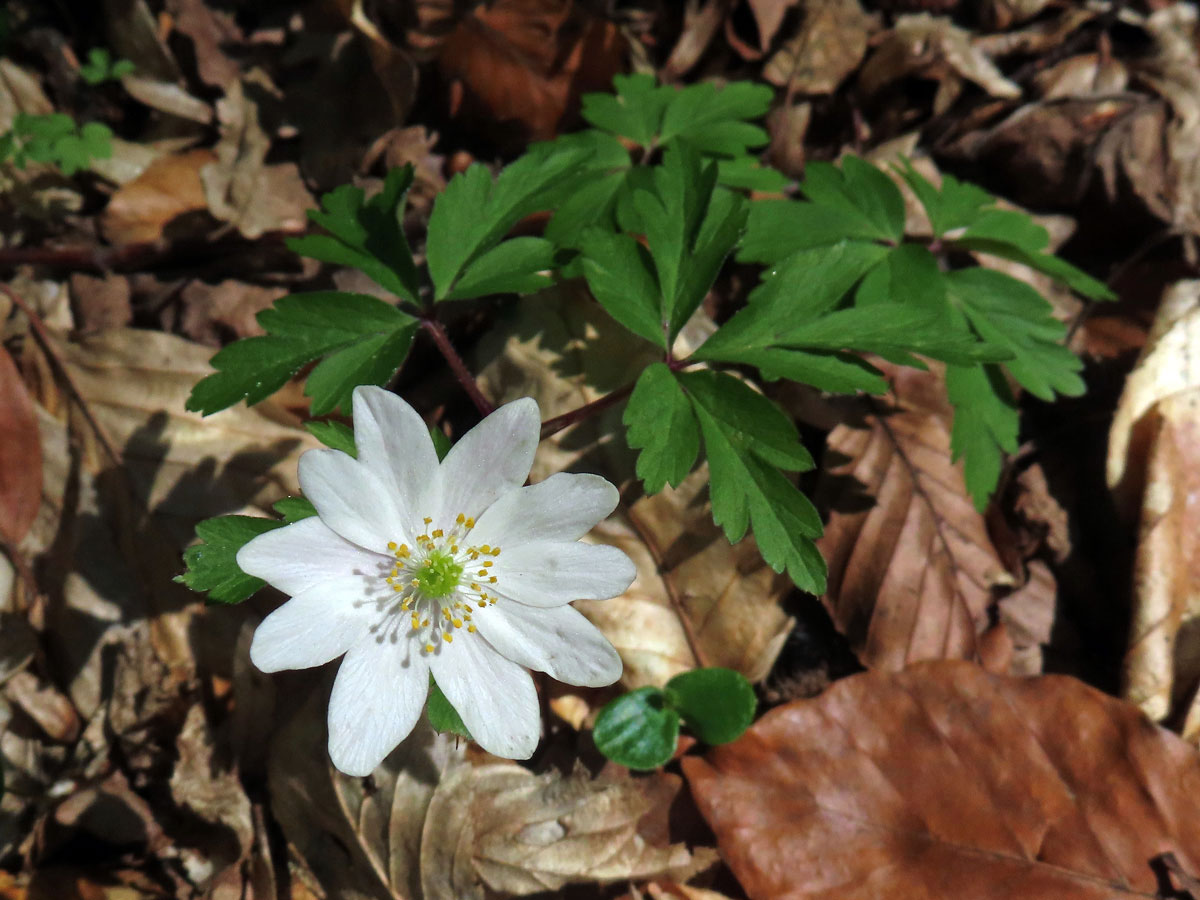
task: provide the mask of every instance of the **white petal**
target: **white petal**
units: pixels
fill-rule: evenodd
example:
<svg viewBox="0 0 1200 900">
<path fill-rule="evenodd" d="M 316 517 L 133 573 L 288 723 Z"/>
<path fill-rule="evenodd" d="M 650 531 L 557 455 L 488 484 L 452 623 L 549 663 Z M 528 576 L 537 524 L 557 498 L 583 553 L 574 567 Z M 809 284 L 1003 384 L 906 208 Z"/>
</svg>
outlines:
<svg viewBox="0 0 1200 900">
<path fill-rule="evenodd" d="M 442 462 L 440 472 L 442 497 L 440 511 L 442 523 L 452 521 L 458 513 L 477 518 L 501 496 L 521 486 L 529 474 L 540 435 L 540 415 L 536 402 L 530 398 L 522 398 L 497 409 L 464 435 L 451 449 Z"/>
<path fill-rule="evenodd" d="M 402 542 L 410 541 L 412 536 L 407 534 L 404 521 L 385 485 L 365 466 L 343 452 L 325 449 L 308 451 L 302 455 L 298 465 L 299 481 L 304 494 L 314 504 L 322 521 L 342 537 L 367 549 L 383 553 L 389 541 Z"/>
<path fill-rule="evenodd" d="M 525 667 L 545 672 L 560 682 L 587 687 L 599 687 L 611 684 L 621 676 L 623 666 L 618 653 L 598 629 L 580 613 L 569 605 L 545 609 L 536 609 L 515 603 L 502 602 L 478 613 L 473 620 L 481 633 L 501 654 Z"/>
<path fill-rule="evenodd" d="M 376 573 L 387 558 L 369 552 L 337 535 L 317 517 L 310 518 L 267 532 L 252 539 L 239 550 L 236 557 L 238 566 L 246 573 L 265 580 L 274 587 L 290 595 L 296 595 L 311 587 L 336 579 Z"/>
<path fill-rule="evenodd" d="M 359 461 L 374 473 L 389 490 L 406 521 L 418 520 L 425 515 L 439 464 L 436 452 L 424 421 L 411 406 L 397 395 L 376 386 L 360 386 L 353 391 L 354 431 Z"/>
<path fill-rule="evenodd" d="M 396 644 L 386 640 L 381 643 L 372 638 L 352 646 L 341 664 L 330 697 L 328 714 L 329 754 L 335 766 L 347 775 L 366 776 L 411 732 L 424 706 L 428 691 L 428 666 L 412 642 L 403 639 Z"/>
<path fill-rule="evenodd" d="M 494 571 L 498 580 L 496 584 L 488 584 L 488 590 L 508 599 L 536 607 L 554 607 L 579 599 L 606 599 L 620 595 L 629 587 L 636 575 L 635 566 L 628 556 L 615 547 L 571 542 L 540 541 L 508 548 L 502 546 L 502 555 L 496 558 Z"/>
<path fill-rule="evenodd" d="M 265 672 L 307 668 L 322 665 L 341 655 L 368 634 L 373 607 L 355 605 L 364 598 L 363 586 L 352 578 L 344 581 L 332 581 L 301 592 L 268 615 L 255 631 L 250 650 L 250 657 L 255 666 Z"/>
<path fill-rule="evenodd" d="M 436 682 L 459 714 L 475 741 L 491 754 L 511 759 L 528 759 L 536 748 L 540 734 L 540 711 L 535 687 L 528 671 L 500 654 L 476 635 L 459 631 L 453 644 L 442 644 L 430 664 Z"/>
<path fill-rule="evenodd" d="M 472 543 L 506 546 L 544 540 L 573 541 L 581 537 L 613 511 L 619 499 L 617 488 L 598 475 L 558 473 L 537 484 L 519 488 L 502 496 L 482 514 L 472 535 Z"/>
</svg>

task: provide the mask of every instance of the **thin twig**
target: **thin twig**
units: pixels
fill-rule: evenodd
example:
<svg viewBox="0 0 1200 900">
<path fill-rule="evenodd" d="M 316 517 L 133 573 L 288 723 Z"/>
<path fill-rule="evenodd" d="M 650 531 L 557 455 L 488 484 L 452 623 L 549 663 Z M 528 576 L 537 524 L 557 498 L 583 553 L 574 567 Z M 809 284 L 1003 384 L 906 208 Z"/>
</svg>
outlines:
<svg viewBox="0 0 1200 900">
<path fill-rule="evenodd" d="M 543 440 L 558 432 L 598 414 L 609 407 L 627 398 L 633 391 L 635 385 L 631 383 L 593 401 L 543 422 L 540 436 Z"/>
<path fill-rule="evenodd" d="M 686 641 L 698 667 L 707 668 L 710 664 L 679 595 L 668 572 L 665 570 L 664 555 L 653 536 L 639 520 L 630 503 L 622 496 L 621 504 L 625 507 L 626 517 L 642 542 L 644 543 L 654 562 L 658 573 L 664 585 L 668 599 L 673 611 L 680 622 Z"/>
<path fill-rule="evenodd" d="M 487 416 L 496 408 L 483 394 L 478 385 L 463 361 L 454 348 L 443 326 L 435 319 L 427 317 L 421 319 L 421 327 L 429 334 L 437 348 L 444 358 L 462 387 L 471 399 L 481 416 Z"/>
<path fill-rule="evenodd" d="M 122 455 L 102 424 L 96 419 L 54 344 L 53 339 L 40 317 L 20 295 L 7 285 L 0 283 L 0 289 L 28 319 L 33 336 L 47 357 L 68 392 L 114 466 L 119 468 L 123 466 Z"/>
</svg>

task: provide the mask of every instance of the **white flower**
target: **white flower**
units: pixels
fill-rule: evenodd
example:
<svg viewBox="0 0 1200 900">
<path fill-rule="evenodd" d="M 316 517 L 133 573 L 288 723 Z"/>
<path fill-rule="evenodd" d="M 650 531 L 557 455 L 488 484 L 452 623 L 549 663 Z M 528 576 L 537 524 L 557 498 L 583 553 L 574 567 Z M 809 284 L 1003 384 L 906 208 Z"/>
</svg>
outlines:
<svg viewBox="0 0 1200 900">
<path fill-rule="evenodd" d="M 257 627 L 250 651 L 252 662 L 264 672 L 320 666 L 344 654 L 328 705 L 329 752 L 336 767 L 350 775 L 368 775 L 414 727 L 427 697 L 430 672 L 479 745 L 498 756 L 519 759 L 530 757 L 540 737 L 539 704 L 529 668 L 571 684 L 599 687 L 614 682 L 623 670 L 620 658 L 602 634 L 569 603 L 576 599 L 604 599 L 620 595 L 635 577 L 633 562 L 617 548 L 579 543 L 578 539 L 616 507 L 618 491 L 601 476 L 559 473 L 536 485 L 524 486 L 540 436 L 538 404 L 527 398 L 502 406 L 462 437 L 440 464 L 423 420 L 402 398 L 376 387 L 358 387 L 352 396 L 357 458 L 336 450 L 309 450 L 299 461 L 299 481 L 319 514 L 254 538 L 237 553 L 238 566 L 292 596 Z"/>
</svg>

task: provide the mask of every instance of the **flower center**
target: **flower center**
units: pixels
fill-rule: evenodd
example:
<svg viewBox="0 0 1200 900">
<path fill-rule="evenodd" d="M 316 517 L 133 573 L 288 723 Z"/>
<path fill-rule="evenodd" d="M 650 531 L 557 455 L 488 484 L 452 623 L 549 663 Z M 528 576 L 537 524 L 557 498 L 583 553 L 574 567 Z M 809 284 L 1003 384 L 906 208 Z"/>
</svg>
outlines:
<svg viewBox="0 0 1200 900">
<path fill-rule="evenodd" d="M 499 555 L 500 547 L 472 544 L 469 537 L 475 520 L 460 513 L 448 530 L 438 528 L 417 536 L 414 547 L 390 541 L 388 548 L 394 560 L 385 580 L 391 591 L 391 600 L 376 599 L 385 620 L 373 628 L 379 640 L 398 640 L 402 632 L 420 643 L 425 654 L 437 653 L 441 642 L 452 643 L 455 630 L 464 629 L 469 635 L 477 632 L 472 617 L 496 602 L 496 597 L 487 591 L 498 582 L 491 558 Z M 409 613 L 409 627 L 404 629 L 402 613 Z M 427 517 L 423 522 L 428 529 L 433 520 Z"/>
<path fill-rule="evenodd" d="M 464 567 L 449 553 L 441 549 L 434 549 L 429 552 L 423 563 L 423 570 L 420 574 L 420 586 L 422 594 L 431 598 L 442 598 L 454 592 L 459 586 Z"/>
</svg>

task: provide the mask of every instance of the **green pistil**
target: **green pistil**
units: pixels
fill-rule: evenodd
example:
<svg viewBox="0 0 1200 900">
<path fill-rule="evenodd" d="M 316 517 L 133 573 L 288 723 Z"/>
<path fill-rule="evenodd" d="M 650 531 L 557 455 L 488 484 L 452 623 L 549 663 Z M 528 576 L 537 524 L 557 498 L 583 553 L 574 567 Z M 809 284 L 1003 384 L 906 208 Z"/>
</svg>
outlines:
<svg viewBox="0 0 1200 900">
<path fill-rule="evenodd" d="M 441 550 L 433 550 L 428 554 L 418 575 L 421 593 L 430 598 L 441 598 L 450 594 L 459 587 L 464 567 L 457 563 L 451 555 Z"/>
</svg>

